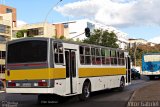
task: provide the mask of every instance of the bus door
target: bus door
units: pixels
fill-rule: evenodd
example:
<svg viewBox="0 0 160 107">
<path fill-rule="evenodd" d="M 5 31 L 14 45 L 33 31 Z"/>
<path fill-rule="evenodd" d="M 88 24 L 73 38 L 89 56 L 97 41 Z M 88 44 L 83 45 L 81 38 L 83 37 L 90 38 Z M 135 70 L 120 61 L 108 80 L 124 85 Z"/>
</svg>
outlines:
<svg viewBox="0 0 160 107">
<path fill-rule="evenodd" d="M 127 56 L 125 59 L 126 61 L 126 84 L 130 84 L 131 82 L 131 68 L 130 57 Z"/>
<path fill-rule="evenodd" d="M 65 49 L 65 55 L 66 69 L 66 93 L 68 94 L 72 94 L 76 93 L 77 89 L 77 80 L 76 76 L 77 66 L 76 51 L 76 50 L 69 49 Z"/>
</svg>

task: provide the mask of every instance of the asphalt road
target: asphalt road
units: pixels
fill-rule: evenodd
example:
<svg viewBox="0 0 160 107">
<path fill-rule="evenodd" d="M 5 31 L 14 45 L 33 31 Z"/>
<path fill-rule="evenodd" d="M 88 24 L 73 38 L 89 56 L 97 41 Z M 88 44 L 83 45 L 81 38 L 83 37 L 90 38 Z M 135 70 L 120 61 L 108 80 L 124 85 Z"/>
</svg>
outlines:
<svg viewBox="0 0 160 107">
<path fill-rule="evenodd" d="M 12 105 L 15 107 L 56 107 L 77 107 L 126 107 L 128 101 L 132 95 L 134 91 L 135 90 L 147 85 L 151 84 L 157 81 L 149 81 L 146 79 L 144 80 L 134 80 L 132 81 L 132 85 L 125 87 L 124 91 L 120 92 L 118 90 L 114 89 L 110 90 L 106 90 L 92 93 L 91 98 L 88 100 L 84 102 L 81 102 L 79 101 L 77 96 L 69 97 L 65 98 L 66 101 L 64 103 L 56 104 L 55 102 L 51 102 L 51 104 L 38 105 L 37 102 L 37 95 L 28 95 L 14 94 L 0 93 L 0 102 L 0 107 L 4 105 L 5 104 Z"/>
</svg>

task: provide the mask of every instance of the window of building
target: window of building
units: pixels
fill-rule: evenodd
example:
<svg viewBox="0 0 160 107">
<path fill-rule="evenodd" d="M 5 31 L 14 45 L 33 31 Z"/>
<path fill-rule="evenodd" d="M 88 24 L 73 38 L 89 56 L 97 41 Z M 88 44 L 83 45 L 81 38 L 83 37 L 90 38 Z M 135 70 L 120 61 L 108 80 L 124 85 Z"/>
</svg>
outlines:
<svg viewBox="0 0 160 107">
<path fill-rule="evenodd" d="M 6 11 L 6 13 L 12 13 L 12 9 L 7 8 Z"/>
<path fill-rule="evenodd" d="M 5 65 L 0 65 L 0 73 L 5 73 Z"/>
<path fill-rule="evenodd" d="M 2 35 L 0 35 L 0 41 L 6 41 L 5 37 Z"/>
<path fill-rule="evenodd" d="M 63 26 L 64 24 L 64 28 L 68 28 L 69 24 L 68 26 L 68 23 L 64 23 Z"/>
<path fill-rule="evenodd" d="M 0 51 L 0 59 L 5 59 L 6 55 L 6 52 L 4 51 Z"/>
<path fill-rule="evenodd" d="M 0 33 L 5 33 L 5 25 L 0 24 Z"/>
<path fill-rule="evenodd" d="M 40 27 L 41 28 L 28 29 L 27 35 L 30 36 L 35 36 L 44 35 L 44 28 Z"/>
<path fill-rule="evenodd" d="M 61 64 L 64 63 L 64 59 L 63 55 L 64 57 L 63 52 L 63 47 L 62 43 L 55 43 L 53 44 L 54 48 L 54 57 L 55 63 Z"/>
<path fill-rule="evenodd" d="M 9 26 L 0 24 L 0 33 L 10 34 L 10 31 L 11 27 Z"/>
</svg>

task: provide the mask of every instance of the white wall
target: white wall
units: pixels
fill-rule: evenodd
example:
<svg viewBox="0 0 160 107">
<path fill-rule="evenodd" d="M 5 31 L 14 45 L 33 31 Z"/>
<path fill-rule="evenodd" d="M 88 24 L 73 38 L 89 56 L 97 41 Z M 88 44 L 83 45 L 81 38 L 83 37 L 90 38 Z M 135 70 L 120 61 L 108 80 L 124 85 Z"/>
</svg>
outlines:
<svg viewBox="0 0 160 107">
<path fill-rule="evenodd" d="M 110 32 L 114 32 L 117 36 L 118 40 L 122 42 L 119 42 L 119 47 L 123 49 L 125 49 L 125 46 L 126 48 L 129 42 L 128 39 L 127 35 L 128 36 L 126 33 L 122 32 L 121 31 L 116 29 L 116 28 L 109 26 L 104 25 L 99 23 L 94 22 L 87 19 L 83 19 L 81 20 L 77 20 L 70 23 L 68 23 L 69 29 L 69 37 L 71 38 L 76 37 L 74 38 L 75 41 L 78 37 L 81 41 L 82 40 L 86 38 L 85 35 L 86 34 L 82 34 L 87 26 L 87 22 L 93 23 L 95 25 L 95 29 L 101 29 L 108 30 Z M 75 37 L 76 36 L 79 35 L 81 36 Z M 80 35 L 81 33 L 82 35 Z"/>
</svg>

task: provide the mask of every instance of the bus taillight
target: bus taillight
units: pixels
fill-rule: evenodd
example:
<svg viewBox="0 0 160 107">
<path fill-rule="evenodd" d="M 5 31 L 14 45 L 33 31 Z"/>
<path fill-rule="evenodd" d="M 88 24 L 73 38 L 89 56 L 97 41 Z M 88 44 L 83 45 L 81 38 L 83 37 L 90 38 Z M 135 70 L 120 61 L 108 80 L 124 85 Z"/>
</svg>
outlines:
<svg viewBox="0 0 160 107">
<path fill-rule="evenodd" d="M 40 81 L 38 81 L 38 86 L 47 86 L 49 84 L 44 80 Z"/>
<path fill-rule="evenodd" d="M 8 85 L 10 87 L 15 87 L 16 85 L 17 84 L 13 82 L 9 82 Z"/>
</svg>

